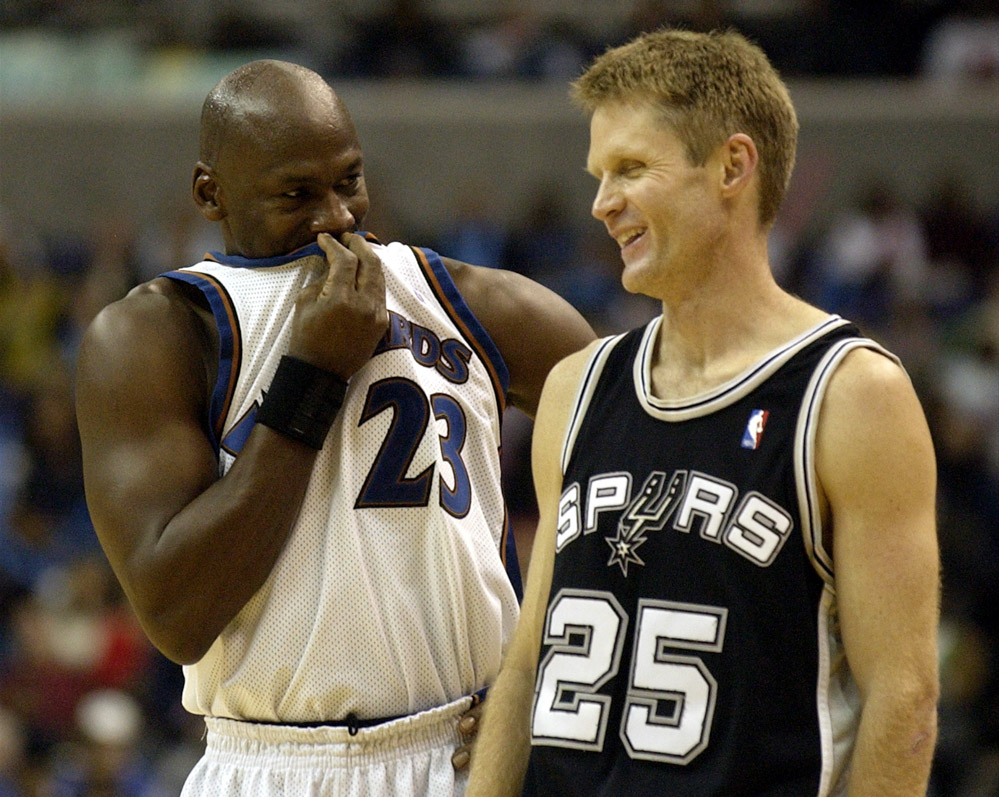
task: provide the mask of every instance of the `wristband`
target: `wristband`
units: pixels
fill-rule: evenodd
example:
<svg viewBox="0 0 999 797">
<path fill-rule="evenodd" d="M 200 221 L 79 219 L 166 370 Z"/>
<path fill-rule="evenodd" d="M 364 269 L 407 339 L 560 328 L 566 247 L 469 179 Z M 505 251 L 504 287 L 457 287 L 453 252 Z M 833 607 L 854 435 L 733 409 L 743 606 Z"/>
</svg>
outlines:
<svg viewBox="0 0 999 797">
<path fill-rule="evenodd" d="M 331 372 L 286 354 L 281 359 L 272 381 L 256 414 L 256 421 L 269 427 L 281 434 L 318 450 L 322 448 L 326 437 L 339 409 L 342 405 L 348 384 Z"/>
</svg>

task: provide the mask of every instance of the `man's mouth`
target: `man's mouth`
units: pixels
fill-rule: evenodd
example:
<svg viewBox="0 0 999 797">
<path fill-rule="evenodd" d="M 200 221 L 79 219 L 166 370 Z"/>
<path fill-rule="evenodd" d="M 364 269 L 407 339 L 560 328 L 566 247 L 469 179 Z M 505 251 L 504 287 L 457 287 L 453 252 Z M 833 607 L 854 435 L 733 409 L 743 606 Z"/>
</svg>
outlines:
<svg viewBox="0 0 999 797">
<path fill-rule="evenodd" d="M 614 237 L 619 246 L 622 250 L 626 248 L 644 235 L 646 229 L 633 229 L 615 235 Z"/>
</svg>

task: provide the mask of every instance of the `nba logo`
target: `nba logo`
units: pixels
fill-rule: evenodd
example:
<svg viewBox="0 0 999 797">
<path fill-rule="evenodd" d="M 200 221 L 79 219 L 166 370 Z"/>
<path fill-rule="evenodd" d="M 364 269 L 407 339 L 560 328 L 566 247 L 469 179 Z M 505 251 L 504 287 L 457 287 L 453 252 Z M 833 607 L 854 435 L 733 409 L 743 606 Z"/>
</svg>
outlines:
<svg viewBox="0 0 999 797">
<path fill-rule="evenodd" d="M 755 409 L 751 413 L 744 434 L 741 441 L 741 447 L 754 450 L 758 448 L 769 414 L 768 410 Z"/>
</svg>

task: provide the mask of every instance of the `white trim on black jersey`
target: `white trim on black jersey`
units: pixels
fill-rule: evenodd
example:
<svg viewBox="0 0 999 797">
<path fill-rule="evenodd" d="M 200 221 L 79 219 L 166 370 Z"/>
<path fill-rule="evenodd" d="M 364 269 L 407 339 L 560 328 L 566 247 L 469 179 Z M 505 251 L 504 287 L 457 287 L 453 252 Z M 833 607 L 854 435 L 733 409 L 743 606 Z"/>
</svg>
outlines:
<svg viewBox="0 0 999 797">
<path fill-rule="evenodd" d="M 823 541 L 823 532 L 818 501 L 818 482 L 815 470 L 815 441 L 818 425 L 819 410 L 831 377 L 844 358 L 852 351 L 859 348 L 865 348 L 877 351 L 902 367 L 897 357 L 872 340 L 865 338 L 854 338 L 841 341 L 829 349 L 815 369 L 802 400 L 795 436 L 794 463 L 803 538 L 808 554 L 817 572 L 830 587 L 835 591 L 832 551 L 827 551 Z"/>
<path fill-rule="evenodd" d="M 561 473 L 565 474 L 572 454 L 581 424 L 585 416 L 608 356 L 616 344 L 625 337 L 626 333 L 622 333 L 602 340 L 591 356 L 585 372 L 578 386 L 571 417 L 566 430 L 561 459 Z"/>
<path fill-rule="evenodd" d="M 642 406 L 649 415 L 668 422 L 680 422 L 707 415 L 740 399 L 764 382 L 800 351 L 834 329 L 850 323 L 837 315 L 833 315 L 771 352 L 755 364 L 734 378 L 713 389 L 692 397 L 666 400 L 653 396 L 651 386 L 651 373 L 656 337 L 663 318 L 660 314 L 648 324 L 640 346 L 639 354 L 634 363 L 634 375 L 636 394 Z"/>
</svg>

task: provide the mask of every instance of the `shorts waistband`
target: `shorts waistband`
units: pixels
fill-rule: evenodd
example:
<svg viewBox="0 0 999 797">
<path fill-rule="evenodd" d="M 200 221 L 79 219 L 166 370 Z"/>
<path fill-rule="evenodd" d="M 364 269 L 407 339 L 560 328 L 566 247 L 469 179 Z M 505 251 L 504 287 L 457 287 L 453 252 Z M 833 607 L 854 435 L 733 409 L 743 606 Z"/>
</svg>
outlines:
<svg viewBox="0 0 999 797">
<path fill-rule="evenodd" d="M 343 720 L 330 720 L 299 722 L 289 721 L 272 721 L 243 719 L 235 721 L 248 723 L 254 725 L 296 728 L 346 728 L 350 736 L 356 736 L 361 729 L 370 728 L 400 720 L 412 715 L 400 715 L 376 718 L 359 718 L 355 713 L 349 712 Z M 469 700 L 466 710 L 483 702 L 488 691 L 488 687 L 484 687 L 465 698 L 460 698 L 450 705 L 458 704 Z"/>
<path fill-rule="evenodd" d="M 347 714 L 343 720 L 335 721 L 297 722 L 278 722 L 254 720 L 241 720 L 245 722 L 268 726 L 278 726 L 298 728 L 317 728 L 324 727 L 347 728 L 349 735 L 356 736 L 359 730 L 374 727 L 399 720 L 410 715 L 400 715 L 389 717 L 362 719 L 352 712 Z"/>
<path fill-rule="evenodd" d="M 476 703 L 474 696 L 466 696 L 448 704 L 398 718 L 358 721 L 356 728 L 342 722 L 327 722 L 300 724 L 288 723 L 266 723 L 205 716 L 209 747 L 217 746 L 228 747 L 235 744 L 269 745 L 274 744 L 328 745 L 350 744 L 354 747 L 377 745 L 388 739 L 399 741 L 404 738 L 417 739 L 457 734 L 457 722 L 461 715 Z"/>
</svg>

